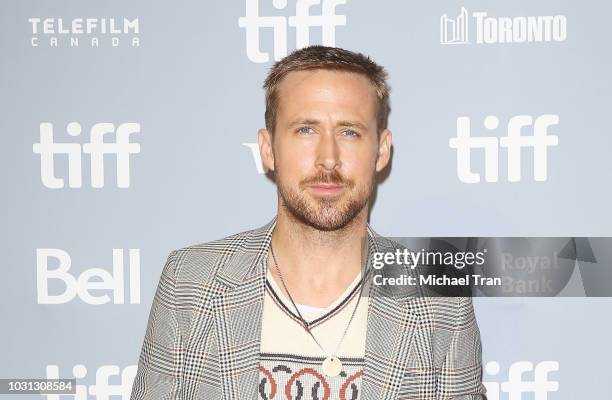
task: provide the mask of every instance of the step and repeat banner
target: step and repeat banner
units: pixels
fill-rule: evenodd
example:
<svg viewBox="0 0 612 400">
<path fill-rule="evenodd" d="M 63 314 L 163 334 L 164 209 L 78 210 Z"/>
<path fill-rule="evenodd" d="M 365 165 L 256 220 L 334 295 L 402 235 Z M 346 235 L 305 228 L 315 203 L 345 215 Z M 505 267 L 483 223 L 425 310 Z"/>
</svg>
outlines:
<svg viewBox="0 0 612 400">
<path fill-rule="evenodd" d="M 263 81 L 271 64 L 298 48 L 313 44 L 341 47 L 368 55 L 389 71 L 392 109 L 389 124 L 395 142 L 389 175 L 379 187 L 369 223 L 379 234 L 396 237 L 612 237 L 612 132 L 610 120 L 612 102 L 611 3 L 603 1 L 475 1 L 249 0 L 213 1 L 7 0 L 0 4 L 0 127 L 3 143 L 0 159 L 3 267 L 0 282 L 0 378 L 76 378 L 75 395 L 0 395 L 5 398 L 96 399 L 129 398 L 151 305 L 165 259 L 172 250 L 265 225 L 276 213 L 276 187 L 264 174 L 256 143 L 256 130 L 264 126 Z M 473 298 L 483 345 L 483 376 L 489 400 L 610 398 L 612 346 L 612 298 L 598 290 L 570 296 L 533 296 L 528 286 L 522 296 Z M 523 270 L 556 257 L 563 248 L 551 246 L 546 253 L 503 258 L 507 269 Z M 573 273 L 585 272 L 591 259 L 576 257 L 570 263 Z"/>
</svg>

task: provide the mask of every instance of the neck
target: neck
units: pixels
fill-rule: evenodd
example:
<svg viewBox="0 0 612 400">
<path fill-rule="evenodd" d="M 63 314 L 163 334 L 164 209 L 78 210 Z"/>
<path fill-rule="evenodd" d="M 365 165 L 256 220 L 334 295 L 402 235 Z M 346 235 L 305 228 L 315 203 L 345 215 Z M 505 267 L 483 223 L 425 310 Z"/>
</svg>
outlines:
<svg viewBox="0 0 612 400">
<path fill-rule="evenodd" d="M 278 266 L 292 296 L 296 302 L 314 306 L 326 306 L 338 297 L 350 284 L 360 272 L 363 264 L 362 255 L 364 240 L 367 246 L 367 205 L 345 226 L 335 231 L 325 231 L 319 230 L 298 220 L 283 207 L 279 205 L 277 220 L 272 236 L 272 245 Z M 277 277 L 277 272 L 271 257 L 269 257 L 272 275 Z"/>
</svg>

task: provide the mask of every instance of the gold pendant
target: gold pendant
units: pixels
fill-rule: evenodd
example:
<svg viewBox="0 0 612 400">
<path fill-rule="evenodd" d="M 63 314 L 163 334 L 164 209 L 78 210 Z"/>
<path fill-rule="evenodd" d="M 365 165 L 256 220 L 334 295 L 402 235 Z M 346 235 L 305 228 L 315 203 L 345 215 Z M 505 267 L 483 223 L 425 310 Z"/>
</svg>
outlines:
<svg viewBox="0 0 612 400">
<path fill-rule="evenodd" d="M 322 369 L 325 374 L 330 377 L 335 377 L 340 373 L 342 369 L 342 364 L 338 357 L 333 356 L 329 356 L 322 362 Z"/>
</svg>

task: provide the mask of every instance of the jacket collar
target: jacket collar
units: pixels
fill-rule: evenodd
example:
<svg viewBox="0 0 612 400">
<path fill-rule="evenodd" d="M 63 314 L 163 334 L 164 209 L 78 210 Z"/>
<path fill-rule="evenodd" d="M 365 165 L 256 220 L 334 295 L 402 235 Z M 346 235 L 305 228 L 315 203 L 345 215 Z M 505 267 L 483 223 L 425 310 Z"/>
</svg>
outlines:
<svg viewBox="0 0 612 400">
<path fill-rule="evenodd" d="M 260 228 L 249 231 L 248 236 L 236 245 L 241 246 L 233 253 L 232 257 L 222 265 L 217 273 L 217 280 L 230 288 L 236 287 L 256 277 L 266 276 L 267 258 L 273 231 L 276 224 L 277 216 Z M 367 269 L 372 271 L 372 254 L 383 251 L 394 251 L 397 245 L 374 231 L 368 222 L 367 224 L 369 257 L 367 263 Z M 407 300 L 415 295 L 417 291 L 401 292 L 395 290 L 390 286 L 379 286 L 383 296 L 392 296 L 401 301 Z M 388 275 L 384 268 L 378 272 L 384 276 Z"/>
<path fill-rule="evenodd" d="M 222 283 L 233 288 L 254 277 L 265 273 L 265 269 L 266 259 L 271 241 L 273 230 L 276 224 L 276 215 L 272 220 L 262 227 L 249 231 L 247 237 L 243 239 L 241 243 L 236 244 L 241 247 L 234 251 L 233 256 L 222 265 L 217 273 L 217 279 Z"/>
</svg>

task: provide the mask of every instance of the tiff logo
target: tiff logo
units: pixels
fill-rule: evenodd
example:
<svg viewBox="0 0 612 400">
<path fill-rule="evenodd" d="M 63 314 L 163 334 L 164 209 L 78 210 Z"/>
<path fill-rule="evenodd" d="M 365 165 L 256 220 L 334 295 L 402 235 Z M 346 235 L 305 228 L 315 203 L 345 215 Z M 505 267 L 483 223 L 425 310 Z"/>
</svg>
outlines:
<svg viewBox="0 0 612 400">
<path fill-rule="evenodd" d="M 129 365 L 122 369 L 118 366 L 114 365 L 101 365 L 95 372 L 95 383 L 91 385 L 76 385 L 75 395 L 71 395 L 74 400 L 86 400 L 90 399 L 101 400 L 107 400 L 111 398 L 116 398 L 129 400 L 132 388 L 137 371 L 137 365 Z M 72 374 L 77 381 L 81 381 L 86 377 L 88 372 L 86 366 L 81 364 L 76 364 L 72 369 Z M 60 379 L 59 365 L 47 365 L 46 370 L 46 379 Z M 60 400 L 67 395 L 51 394 L 45 394 L 48 400 Z M 111 383 L 111 377 L 118 377 L 120 384 L 114 384 Z M 66 374 L 61 374 L 62 379 Z"/>
<path fill-rule="evenodd" d="M 40 248 L 36 250 L 37 280 L 37 304 L 64 304 L 69 302 L 77 296 L 86 303 L 92 305 L 101 305 L 109 303 L 111 300 L 108 294 L 94 295 L 89 291 L 107 290 L 113 293 L 113 304 L 124 304 L 124 249 L 113 249 L 113 257 L 112 274 L 102 268 L 93 268 L 83 271 L 77 278 L 69 272 L 71 265 L 71 257 L 67 252 L 61 249 L 47 248 Z M 140 249 L 129 249 L 128 259 L 129 267 L 129 284 L 130 304 L 140 304 Z M 60 281 L 65 288 L 63 292 L 58 294 L 51 294 L 49 288 L 49 280 Z M 50 269 L 51 264 L 58 265 L 55 269 Z"/>
<path fill-rule="evenodd" d="M 543 361 L 535 364 L 528 361 L 519 361 L 511 364 L 508 371 L 508 380 L 503 382 L 494 382 L 482 381 L 486 388 L 487 400 L 500 400 L 500 393 L 508 393 L 508 400 L 520 400 L 524 398 L 523 394 L 530 393 L 535 400 L 547 400 L 549 392 L 558 392 L 559 388 L 559 382 L 549 380 L 549 373 L 560 370 L 558 361 Z M 497 376 L 500 371 L 500 366 L 498 362 L 491 361 L 486 364 L 485 370 L 489 376 Z M 524 373 L 533 372 L 533 378 L 526 378 Z"/>
<path fill-rule="evenodd" d="M 255 63 L 269 62 L 269 53 L 262 51 L 260 45 L 260 28 L 272 28 L 273 38 L 274 60 L 277 61 L 287 55 L 287 25 L 295 29 L 296 49 L 307 47 L 310 43 L 310 27 L 320 27 L 322 32 L 322 45 L 335 47 L 335 26 L 346 26 L 346 16 L 335 14 L 337 5 L 346 4 L 346 0 L 297 0 L 295 15 L 288 18 L 284 16 L 259 16 L 259 0 L 246 0 L 246 15 L 238 19 L 238 27 L 245 28 L 246 36 L 246 50 L 249 60 Z M 272 0 L 273 7 L 280 10 L 285 9 L 287 5 L 287 0 Z M 312 15 L 310 7 L 321 4 L 321 15 Z"/>
<path fill-rule="evenodd" d="M 507 148 L 508 182 L 519 182 L 521 178 L 521 151 L 523 147 L 532 148 L 534 159 L 534 181 L 547 181 L 547 148 L 558 144 L 558 137 L 554 135 L 548 135 L 548 127 L 559 124 L 559 116 L 547 114 L 538 117 L 533 122 L 533 117 L 526 115 L 521 115 L 513 117 L 508 121 L 507 136 L 499 138 L 495 136 L 487 137 L 471 137 L 470 117 L 458 117 L 457 122 L 457 136 L 449 140 L 450 147 L 457 150 L 457 173 L 460 180 L 465 183 L 477 183 L 481 181 L 481 175 L 472 171 L 471 164 L 471 157 L 472 149 L 484 149 L 485 165 L 485 181 L 490 182 L 497 182 L 499 160 L 498 153 L 499 147 Z M 499 119 L 495 116 L 487 116 L 484 121 L 484 127 L 489 130 L 496 130 L 499 125 Z M 533 136 L 521 136 L 523 128 L 533 126 Z"/>
<path fill-rule="evenodd" d="M 33 144 L 33 152 L 40 155 L 41 179 L 44 186 L 51 189 L 64 188 L 64 179 L 56 177 L 54 159 L 56 154 L 64 154 L 68 156 L 68 185 L 72 188 L 82 188 L 82 154 L 88 154 L 90 159 L 91 175 L 91 187 L 96 188 L 104 188 L 104 154 L 112 154 L 116 156 L 117 188 L 128 188 L 130 184 L 130 154 L 136 154 L 140 152 L 140 145 L 136 143 L 130 143 L 130 135 L 140 132 L 140 123 L 124 123 L 118 126 L 116 131 L 114 123 L 98 123 L 92 126 L 90 133 L 90 142 L 82 145 L 78 143 L 60 143 L 54 142 L 52 123 L 40 123 L 40 142 Z M 67 125 L 67 134 L 74 137 L 81 135 L 82 126 L 76 122 L 72 122 Z M 115 133 L 115 142 L 104 141 L 105 136 Z"/>
</svg>

